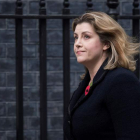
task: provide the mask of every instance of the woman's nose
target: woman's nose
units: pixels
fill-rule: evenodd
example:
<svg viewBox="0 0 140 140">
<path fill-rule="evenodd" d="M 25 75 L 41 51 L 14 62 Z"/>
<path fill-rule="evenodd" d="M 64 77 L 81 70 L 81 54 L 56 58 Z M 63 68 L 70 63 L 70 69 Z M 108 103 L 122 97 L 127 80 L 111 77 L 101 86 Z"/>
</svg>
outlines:
<svg viewBox="0 0 140 140">
<path fill-rule="evenodd" d="M 80 46 L 81 48 L 82 44 L 81 39 L 77 39 L 76 43 L 75 41 L 75 46 L 79 48 Z"/>
</svg>

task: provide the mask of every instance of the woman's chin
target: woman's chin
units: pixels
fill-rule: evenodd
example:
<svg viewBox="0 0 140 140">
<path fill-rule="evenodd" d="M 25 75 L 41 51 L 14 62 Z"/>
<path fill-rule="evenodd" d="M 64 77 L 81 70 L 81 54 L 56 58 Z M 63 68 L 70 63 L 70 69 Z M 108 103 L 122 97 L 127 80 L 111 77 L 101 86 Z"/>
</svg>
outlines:
<svg viewBox="0 0 140 140">
<path fill-rule="evenodd" d="M 85 60 L 83 59 L 77 59 L 77 62 L 81 64 L 84 64 Z"/>
</svg>

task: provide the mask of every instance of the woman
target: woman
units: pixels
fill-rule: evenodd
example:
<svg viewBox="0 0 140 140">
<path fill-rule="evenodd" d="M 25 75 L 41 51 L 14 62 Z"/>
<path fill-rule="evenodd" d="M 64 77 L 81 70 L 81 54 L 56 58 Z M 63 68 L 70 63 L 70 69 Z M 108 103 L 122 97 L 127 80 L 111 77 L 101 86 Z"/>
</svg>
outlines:
<svg viewBox="0 0 140 140">
<path fill-rule="evenodd" d="M 139 53 L 139 43 L 133 43 L 133 40 L 129 37 L 118 23 L 106 14 L 101 12 L 91 12 L 83 14 L 81 17 L 75 19 L 72 26 L 74 33 L 75 42 L 74 45 L 74 51 L 77 58 L 78 63 L 83 64 L 86 69 L 86 73 L 82 76 L 82 80 L 79 85 L 79 86 L 73 94 L 69 104 L 68 110 L 68 114 L 65 118 L 64 127 L 64 131 L 65 135 L 68 140 L 140 140 L 140 82 L 132 71 L 134 71 L 136 67 L 136 61 L 134 60 L 134 56 Z"/>
</svg>

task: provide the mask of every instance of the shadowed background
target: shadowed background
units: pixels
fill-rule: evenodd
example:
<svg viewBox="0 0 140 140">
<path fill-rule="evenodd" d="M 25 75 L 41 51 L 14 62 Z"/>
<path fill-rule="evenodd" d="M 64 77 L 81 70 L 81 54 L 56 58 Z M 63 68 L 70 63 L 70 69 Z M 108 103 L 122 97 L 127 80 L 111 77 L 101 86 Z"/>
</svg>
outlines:
<svg viewBox="0 0 140 140">
<path fill-rule="evenodd" d="M 24 140 L 40 140 L 40 113 L 39 109 L 40 105 L 40 94 L 39 89 L 40 85 L 39 76 L 39 30 L 38 28 L 39 24 L 38 19 L 23 19 L 23 96 L 24 132 Z M 47 19 L 47 26 L 46 30 L 47 36 L 46 40 L 47 40 L 46 50 L 47 58 L 46 57 L 47 63 L 47 81 L 46 85 L 47 89 L 47 140 L 63 140 L 63 42 L 62 19 Z M 0 140 L 16 140 L 16 70 L 15 52 L 16 48 L 15 41 L 15 19 L 0 19 Z M 73 33 L 71 29 L 72 18 L 70 21 L 70 93 L 72 94 L 77 87 L 79 83 L 80 79 L 79 75 L 83 73 L 84 69 L 82 65 L 78 64 L 74 55 L 73 48 Z M 63 4 L 63 0 L 45 0 L 45 4 L 47 15 L 53 15 L 62 14 Z M 87 0 L 69 0 L 69 7 L 71 15 L 78 15 L 82 14 L 86 11 L 87 7 Z M 39 14 L 39 0 L 23 0 L 23 15 Z M 15 14 L 16 4 L 16 0 L 0 0 L 0 14 Z M 133 7 L 133 0 L 120 0 L 117 10 L 120 15 L 131 15 Z M 109 9 L 106 4 L 107 0 L 92 0 L 93 6 L 93 11 L 102 11 L 107 13 Z M 127 20 L 119 19 L 118 21 L 129 35 L 132 35 L 132 20 L 128 19 Z"/>
</svg>

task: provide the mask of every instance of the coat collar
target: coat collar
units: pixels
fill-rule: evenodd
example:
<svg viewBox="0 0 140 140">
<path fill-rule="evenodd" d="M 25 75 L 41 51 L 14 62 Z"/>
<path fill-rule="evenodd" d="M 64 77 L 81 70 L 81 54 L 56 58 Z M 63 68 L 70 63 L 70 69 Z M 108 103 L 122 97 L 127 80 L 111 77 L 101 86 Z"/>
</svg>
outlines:
<svg viewBox="0 0 140 140">
<path fill-rule="evenodd" d="M 104 70 L 105 65 L 107 64 L 108 59 L 107 57 L 100 67 L 95 76 L 93 80 L 93 84 L 90 90 L 88 94 L 89 95 L 83 96 L 82 96 L 90 80 L 90 76 L 88 71 L 85 76 L 85 77 L 81 82 L 78 88 L 73 95 L 70 101 L 69 108 L 68 106 L 69 110 L 69 115 L 73 113 L 71 112 L 75 112 L 73 111 L 85 100 L 90 96 L 92 92 L 90 92 L 90 91 L 94 91 L 93 90 L 97 84 L 101 81 L 102 81 L 102 80 L 106 74 L 108 70 Z M 74 95 L 74 99 L 73 97 Z"/>
<path fill-rule="evenodd" d="M 94 83 L 98 82 L 98 79 L 99 81 L 102 76 L 103 73 L 104 75 L 104 71 L 105 72 L 108 70 L 104 70 L 105 65 L 106 66 L 108 59 L 109 58 L 106 58 L 98 70 L 93 80 L 93 84 L 96 84 Z M 86 73 L 84 80 L 83 78 L 83 82 L 87 87 L 88 82 L 89 84 L 90 76 L 88 71 L 87 74 Z"/>
</svg>

